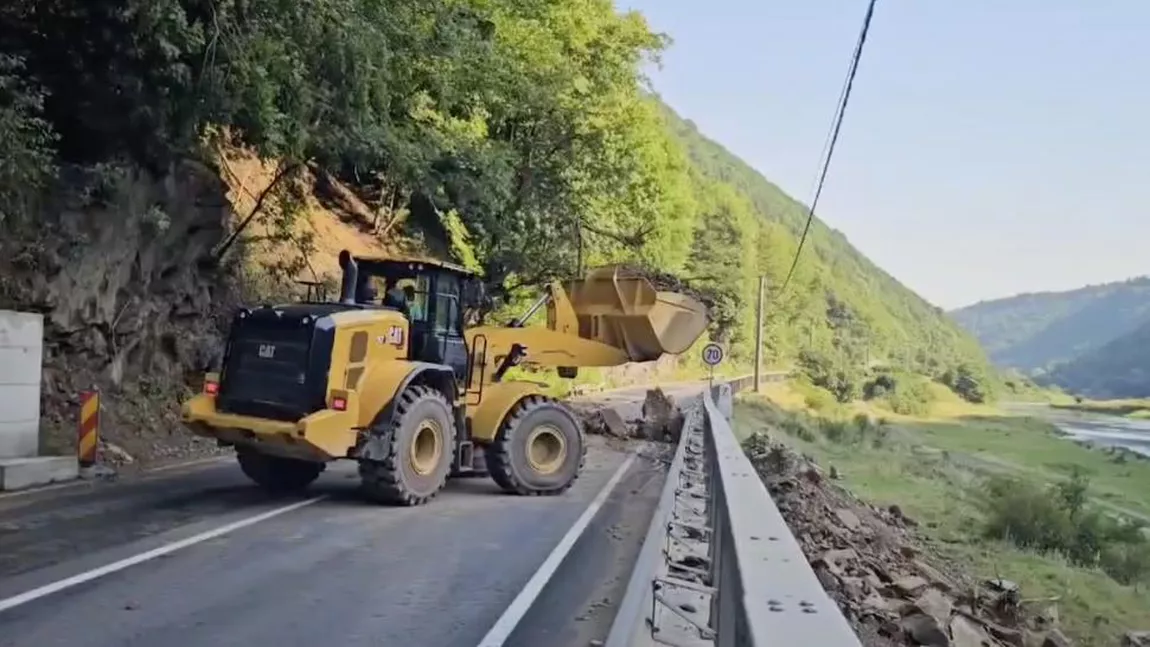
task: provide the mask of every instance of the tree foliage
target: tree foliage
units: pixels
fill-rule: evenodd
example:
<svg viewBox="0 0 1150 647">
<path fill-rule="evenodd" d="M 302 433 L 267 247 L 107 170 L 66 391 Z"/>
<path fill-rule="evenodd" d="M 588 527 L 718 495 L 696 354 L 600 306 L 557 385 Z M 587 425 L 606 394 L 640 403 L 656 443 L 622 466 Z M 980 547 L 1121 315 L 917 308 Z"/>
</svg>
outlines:
<svg viewBox="0 0 1150 647">
<path fill-rule="evenodd" d="M 307 167 L 321 175 L 341 178 L 367 195 L 399 195 L 403 212 L 442 231 L 455 261 L 481 268 L 504 301 L 520 286 L 568 275 L 585 266 L 617 261 L 680 274 L 714 296 L 712 337 L 730 343 L 735 361 L 753 356 L 757 279 L 767 277 L 764 351 L 772 362 L 800 361 L 842 400 L 860 394 L 871 364 L 888 364 L 930 376 L 981 400 L 991 393 L 983 356 L 974 340 L 855 250 L 842 235 L 816 221 L 808 249 L 787 292 L 781 289 L 807 210 L 653 97 L 639 71 L 668 44 L 638 13 L 617 11 L 612 0 L 113 0 L 16 0 L 0 8 L 0 133 L 15 143 L 0 161 L 4 186 L 18 186 L 10 168 L 46 168 L 49 159 L 80 165 L 116 159 L 159 170 L 178 157 L 201 154 L 208 137 L 246 146 L 286 168 Z"/>
</svg>

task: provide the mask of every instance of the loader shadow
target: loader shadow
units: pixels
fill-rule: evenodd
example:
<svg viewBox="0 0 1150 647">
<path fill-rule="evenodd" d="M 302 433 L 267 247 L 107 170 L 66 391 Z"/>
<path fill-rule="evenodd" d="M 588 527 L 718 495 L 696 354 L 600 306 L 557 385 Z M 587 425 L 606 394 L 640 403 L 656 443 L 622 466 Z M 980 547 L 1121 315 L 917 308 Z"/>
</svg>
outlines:
<svg viewBox="0 0 1150 647">
<path fill-rule="evenodd" d="M 377 503 L 368 498 L 360 488 L 359 478 L 354 468 L 349 469 L 341 468 L 327 472 L 309 488 L 304 496 L 294 495 L 276 496 L 274 500 L 288 502 L 311 496 L 323 496 L 327 498 L 320 505 L 363 506 L 376 507 L 383 509 L 411 509 L 406 507 Z M 435 500 L 460 496 L 475 496 L 479 497 L 510 496 L 505 492 L 487 476 L 469 476 L 449 479 L 445 487 L 436 495 Z M 275 495 L 265 494 L 270 497 Z"/>
</svg>

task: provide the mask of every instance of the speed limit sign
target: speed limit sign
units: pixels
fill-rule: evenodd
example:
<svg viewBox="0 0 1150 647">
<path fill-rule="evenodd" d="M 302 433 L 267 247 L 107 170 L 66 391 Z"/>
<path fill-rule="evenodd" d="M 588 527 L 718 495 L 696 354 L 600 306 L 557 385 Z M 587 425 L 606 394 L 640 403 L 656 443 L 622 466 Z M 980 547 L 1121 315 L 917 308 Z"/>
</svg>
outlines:
<svg viewBox="0 0 1150 647">
<path fill-rule="evenodd" d="M 713 343 L 708 343 L 703 349 L 702 354 L 702 358 L 705 364 L 712 367 L 720 364 L 724 356 L 724 350 L 719 344 Z"/>
</svg>

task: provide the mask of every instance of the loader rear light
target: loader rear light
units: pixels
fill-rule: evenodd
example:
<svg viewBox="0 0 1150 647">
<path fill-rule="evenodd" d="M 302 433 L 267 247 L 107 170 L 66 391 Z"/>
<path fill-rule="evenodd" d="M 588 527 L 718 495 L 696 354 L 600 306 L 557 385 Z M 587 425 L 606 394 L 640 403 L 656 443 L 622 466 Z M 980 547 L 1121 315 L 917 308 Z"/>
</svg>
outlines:
<svg viewBox="0 0 1150 647">
<path fill-rule="evenodd" d="M 214 381 L 205 381 L 204 383 L 203 390 L 205 394 L 214 396 L 219 394 L 219 386 L 218 382 Z"/>
<path fill-rule="evenodd" d="M 331 408 L 337 411 L 345 411 L 347 407 L 347 400 L 342 397 L 333 397 L 331 401 Z"/>
</svg>

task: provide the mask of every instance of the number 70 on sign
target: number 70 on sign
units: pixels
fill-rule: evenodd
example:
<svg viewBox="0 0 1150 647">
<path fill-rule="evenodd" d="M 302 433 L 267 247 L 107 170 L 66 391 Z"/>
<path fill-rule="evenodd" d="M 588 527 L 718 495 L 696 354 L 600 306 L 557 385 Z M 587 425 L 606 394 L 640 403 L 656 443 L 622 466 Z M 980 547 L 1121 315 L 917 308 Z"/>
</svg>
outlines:
<svg viewBox="0 0 1150 647">
<path fill-rule="evenodd" d="M 723 347 L 716 343 L 707 343 L 702 350 L 702 358 L 705 364 L 713 368 L 722 362 L 725 353 Z"/>
<path fill-rule="evenodd" d="M 714 372 L 715 367 L 722 361 L 725 353 L 723 347 L 716 343 L 712 342 L 704 346 L 702 350 L 702 358 L 704 362 L 710 369 L 710 381 L 713 382 Z"/>
</svg>

